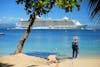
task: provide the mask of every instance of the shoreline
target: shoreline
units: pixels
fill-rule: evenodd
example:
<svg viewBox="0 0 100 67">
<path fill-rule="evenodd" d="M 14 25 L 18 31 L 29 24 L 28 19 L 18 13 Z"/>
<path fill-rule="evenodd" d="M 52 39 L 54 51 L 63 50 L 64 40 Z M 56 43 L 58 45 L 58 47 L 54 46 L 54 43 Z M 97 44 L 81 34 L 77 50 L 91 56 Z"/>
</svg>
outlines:
<svg viewBox="0 0 100 67">
<path fill-rule="evenodd" d="M 63 59 L 70 59 L 71 57 L 71 55 L 60 55 L 56 53 L 51 52 L 47 52 L 43 54 L 42 52 L 37 53 L 39 52 L 37 52 L 33 53 L 35 52 L 31 53 L 30 52 L 28 53 L 23 52 L 22 54 L 29 55 L 27 56 L 37 57 L 44 58 L 44 59 L 48 57 L 50 55 L 56 55 L 58 59 L 62 60 Z M 78 55 L 78 58 L 100 58 L 100 55 L 89 55 L 85 54 L 87 55 Z M 15 53 L 12 53 L 8 54 L 0 55 L 0 57 L 9 56 L 15 55 L 13 54 Z M 37 55 L 38 54 L 40 55 Z"/>
<path fill-rule="evenodd" d="M 5 66 L 6 67 L 8 66 L 11 67 L 9 66 L 14 67 L 55 67 L 55 64 L 53 63 L 49 63 L 49 65 L 47 59 L 42 58 L 33 56 L 31 56 L 24 54 L 20 53 L 21 54 L 12 55 L 1 56 L 3 57 L 0 56 L 0 67 L 4 67 Z M 58 65 L 59 63 L 59 67 L 84 67 L 85 64 L 85 67 L 100 67 L 100 57 L 80 57 L 76 59 L 67 58 L 65 59 L 60 59 Z"/>
</svg>

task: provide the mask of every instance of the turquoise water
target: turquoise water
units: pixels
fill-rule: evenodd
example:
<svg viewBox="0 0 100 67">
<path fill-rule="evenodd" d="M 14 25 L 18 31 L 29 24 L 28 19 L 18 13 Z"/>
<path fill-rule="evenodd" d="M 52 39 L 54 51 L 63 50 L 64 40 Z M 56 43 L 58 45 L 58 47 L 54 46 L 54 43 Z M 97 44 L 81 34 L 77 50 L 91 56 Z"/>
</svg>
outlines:
<svg viewBox="0 0 100 67">
<path fill-rule="evenodd" d="M 50 54 L 56 54 L 62 57 L 70 57 L 72 53 L 71 45 L 73 36 L 76 35 L 79 37 L 79 46 L 80 48 L 79 53 L 79 57 L 90 56 L 100 56 L 100 30 L 95 31 L 85 30 L 32 30 L 32 31 L 29 36 L 25 43 L 23 50 L 23 52 L 29 55 L 33 55 L 42 57 L 46 56 L 45 57 Z M 21 36 L 22 36 L 25 31 L 26 30 L 0 30 L 0 32 L 4 32 L 6 34 L 4 35 L 0 35 L 0 56 L 5 55 L 11 54 L 15 52 L 16 49 Z"/>
</svg>

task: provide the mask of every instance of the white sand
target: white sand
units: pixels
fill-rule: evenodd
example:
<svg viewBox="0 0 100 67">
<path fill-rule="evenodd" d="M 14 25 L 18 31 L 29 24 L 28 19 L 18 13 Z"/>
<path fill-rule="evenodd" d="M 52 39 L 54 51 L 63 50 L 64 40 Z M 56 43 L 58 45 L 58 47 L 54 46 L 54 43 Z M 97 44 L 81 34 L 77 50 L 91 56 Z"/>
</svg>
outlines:
<svg viewBox="0 0 100 67">
<path fill-rule="evenodd" d="M 55 63 L 51 63 L 53 64 L 49 63 L 48 65 L 48 61 L 45 59 L 37 57 L 32 56 L 28 56 L 24 54 L 21 53 L 16 55 L 11 55 L 0 57 L 0 67 L 8 67 L 6 66 L 15 67 L 55 67 Z M 93 58 L 83 58 L 73 59 L 75 60 L 71 59 L 66 59 L 62 60 L 58 63 L 59 67 L 100 67 L 100 57 L 96 57 L 98 58 L 95 57 Z"/>
<path fill-rule="evenodd" d="M 13 67 L 25 67 L 32 66 L 36 66 L 44 64 L 46 64 L 46 60 L 42 58 L 32 56 L 28 56 L 24 54 L 20 53 L 21 54 L 13 55 L 12 55 L 0 57 L 0 63 L 5 64 L 9 65 L 7 66 L 11 65 Z"/>
</svg>

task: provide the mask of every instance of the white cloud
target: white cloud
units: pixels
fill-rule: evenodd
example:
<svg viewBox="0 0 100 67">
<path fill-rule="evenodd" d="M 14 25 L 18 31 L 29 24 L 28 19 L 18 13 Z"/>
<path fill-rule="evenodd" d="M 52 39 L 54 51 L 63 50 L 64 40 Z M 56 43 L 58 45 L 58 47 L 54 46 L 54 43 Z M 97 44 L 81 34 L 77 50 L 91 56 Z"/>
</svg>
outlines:
<svg viewBox="0 0 100 67">
<path fill-rule="evenodd" d="M 63 19 L 68 20 L 69 18 L 65 16 Z"/>
<path fill-rule="evenodd" d="M 0 19 L 0 23 L 2 20 L 3 19 Z"/>
<path fill-rule="evenodd" d="M 20 21 L 24 21 L 26 19 L 20 18 Z"/>
<path fill-rule="evenodd" d="M 15 23 L 21 21 L 19 20 L 23 20 L 25 19 L 18 17 L 20 18 L 16 17 L 1 17 L 0 19 L 0 23 Z"/>
</svg>

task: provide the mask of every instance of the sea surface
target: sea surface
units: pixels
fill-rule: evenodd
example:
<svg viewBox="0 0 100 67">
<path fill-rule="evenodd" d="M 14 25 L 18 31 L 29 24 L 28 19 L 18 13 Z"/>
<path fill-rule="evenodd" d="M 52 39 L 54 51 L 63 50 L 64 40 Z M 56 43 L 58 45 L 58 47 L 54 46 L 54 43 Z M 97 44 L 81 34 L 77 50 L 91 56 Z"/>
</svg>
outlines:
<svg viewBox="0 0 100 67">
<path fill-rule="evenodd" d="M 71 57 L 72 53 L 72 50 L 71 45 L 73 40 L 73 36 L 77 35 L 79 39 L 78 42 L 79 40 L 79 55 L 77 56 L 82 57 L 97 57 L 99 56 L 100 58 L 100 30 L 94 30 L 96 31 L 90 30 L 52 30 L 49 29 L 45 30 L 32 30 L 32 31 L 26 41 L 23 48 L 23 53 L 25 53 L 29 55 L 42 57 L 46 57 L 51 54 L 55 54 L 60 57 Z M 17 48 L 19 42 L 21 37 L 25 31 L 26 30 L 17 30 L 19 29 L 12 30 L 8 30 L 2 29 L 4 30 L 0 30 L 0 32 L 3 32 L 4 34 L 5 35 L 0 35 L 0 56 L 11 54 L 13 54 Z"/>
</svg>

